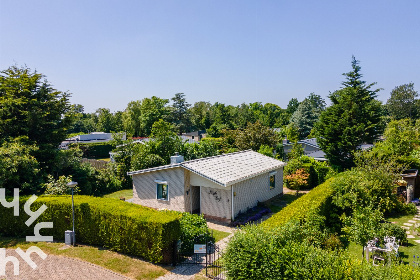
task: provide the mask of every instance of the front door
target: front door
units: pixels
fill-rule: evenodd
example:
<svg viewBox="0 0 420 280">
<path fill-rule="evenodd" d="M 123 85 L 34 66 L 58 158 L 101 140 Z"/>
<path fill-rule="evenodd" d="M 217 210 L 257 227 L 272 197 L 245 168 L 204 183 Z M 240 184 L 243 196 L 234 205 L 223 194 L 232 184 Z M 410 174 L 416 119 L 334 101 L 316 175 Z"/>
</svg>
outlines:
<svg viewBox="0 0 420 280">
<path fill-rule="evenodd" d="M 201 213 L 200 208 L 200 186 L 191 186 L 191 201 L 192 205 L 191 210 L 192 208 L 192 213 L 196 214 L 200 214 Z"/>
</svg>

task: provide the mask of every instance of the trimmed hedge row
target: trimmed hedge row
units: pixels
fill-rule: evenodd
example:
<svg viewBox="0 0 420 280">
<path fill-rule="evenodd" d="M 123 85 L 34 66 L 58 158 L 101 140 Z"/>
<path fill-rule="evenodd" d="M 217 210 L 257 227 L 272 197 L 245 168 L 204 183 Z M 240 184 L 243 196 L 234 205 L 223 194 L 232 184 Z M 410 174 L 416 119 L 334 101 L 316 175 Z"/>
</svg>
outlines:
<svg viewBox="0 0 420 280">
<path fill-rule="evenodd" d="M 420 268 L 409 265 L 374 266 L 364 261 L 356 260 L 345 251 L 327 251 L 296 240 L 287 234 L 287 229 L 279 228 L 267 230 L 257 226 L 247 226 L 233 236 L 228 245 L 224 258 L 227 271 L 228 279 L 242 280 L 255 279 L 339 279 L 347 280 L 356 279 L 364 279 L 368 280 L 381 279 L 391 280 L 398 279 L 405 280 L 420 279 Z"/>
<path fill-rule="evenodd" d="M 141 206 L 109 198 L 98 198 L 78 195 L 74 197 L 75 207 L 75 229 L 77 242 L 93 245 L 102 246 L 120 252 L 138 256 L 150 261 L 168 263 L 172 262 L 172 243 L 180 238 L 181 232 L 179 219 L 180 213 L 166 211 L 162 212 Z M 13 216 L 13 208 L 0 207 L 0 234 L 8 236 L 34 236 L 34 225 L 40 222 L 53 222 L 53 229 L 44 228 L 39 232 L 43 236 L 52 236 L 57 240 L 63 240 L 65 231 L 72 229 L 72 211 L 71 196 L 40 196 L 31 206 L 31 210 L 35 211 L 45 204 L 48 208 L 29 228 L 25 224 L 29 217 L 25 212 L 23 207 L 28 197 L 20 197 L 20 213 L 18 217 Z"/>
<path fill-rule="evenodd" d="M 331 178 L 322 184 L 316 187 L 308 193 L 296 200 L 268 219 L 261 224 L 264 228 L 275 228 L 283 225 L 292 220 L 302 220 L 306 218 L 312 214 L 318 214 L 324 216 L 328 216 L 328 209 L 330 208 L 333 191 L 334 190 L 330 187 L 331 181 L 335 178 Z"/>
</svg>

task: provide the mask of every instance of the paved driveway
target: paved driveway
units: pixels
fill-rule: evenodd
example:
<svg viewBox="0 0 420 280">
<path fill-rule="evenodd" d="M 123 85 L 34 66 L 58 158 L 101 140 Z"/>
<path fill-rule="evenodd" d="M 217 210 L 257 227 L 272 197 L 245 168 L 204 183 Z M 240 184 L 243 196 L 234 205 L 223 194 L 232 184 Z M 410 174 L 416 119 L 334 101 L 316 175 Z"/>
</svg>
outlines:
<svg viewBox="0 0 420 280">
<path fill-rule="evenodd" d="M 46 259 L 43 260 L 35 253 L 30 254 L 32 259 L 38 266 L 34 271 L 14 250 L 8 249 L 6 251 L 6 256 L 15 256 L 19 261 L 19 275 L 14 276 L 13 265 L 11 262 L 7 263 L 6 270 L 6 277 L 0 275 L 0 279 L 15 280 L 45 280 L 91 280 L 95 279 L 106 280 L 124 280 L 131 279 L 109 270 L 93 264 L 82 261 L 77 259 L 60 256 L 48 255 Z"/>
</svg>

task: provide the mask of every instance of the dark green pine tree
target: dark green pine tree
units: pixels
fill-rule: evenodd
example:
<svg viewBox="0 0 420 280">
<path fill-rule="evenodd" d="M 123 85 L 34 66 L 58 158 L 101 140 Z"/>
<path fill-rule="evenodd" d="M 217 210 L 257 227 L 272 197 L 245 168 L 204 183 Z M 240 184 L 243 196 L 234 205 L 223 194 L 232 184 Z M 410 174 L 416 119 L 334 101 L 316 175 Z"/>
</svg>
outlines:
<svg viewBox="0 0 420 280">
<path fill-rule="evenodd" d="M 377 93 L 380 89 L 370 89 L 377 83 L 366 84 L 366 82 L 361 80 L 362 76 L 360 72 L 361 68 L 358 62 L 353 55 L 352 60 L 352 71 L 342 74 L 347 78 L 342 84 L 344 87 L 330 94 L 329 98 L 333 104 L 325 110 L 321 115 L 316 127 L 317 140 L 321 148 L 325 153 L 331 164 L 344 169 L 354 166 L 354 153 L 362 143 L 372 143 L 383 132 L 382 111 L 381 103 L 375 99 Z"/>
</svg>

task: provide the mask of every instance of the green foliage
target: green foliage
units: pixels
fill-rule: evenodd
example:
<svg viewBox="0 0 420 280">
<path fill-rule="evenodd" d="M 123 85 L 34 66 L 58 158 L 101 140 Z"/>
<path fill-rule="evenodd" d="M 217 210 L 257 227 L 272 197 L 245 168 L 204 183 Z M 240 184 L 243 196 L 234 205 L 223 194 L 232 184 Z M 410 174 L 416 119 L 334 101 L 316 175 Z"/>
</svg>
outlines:
<svg viewBox="0 0 420 280">
<path fill-rule="evenodd" d="M 192 252 L 194 248 L 194 244 L 205 244 L 206 240 L 209 241 L 213 241 L 210 235 L 206 220 L 205 221 L 204 216 L 200 215 L 192 214 L 185 212 L 181 214 L 180 222 L 181 232 L 180 238 L 181 242 L 181 251 L 186 252 Z"/>
<path fill-rule="evenodd" d="M 292 145 L 292 149 L 291 149 L 290 153 L 287 154 L 287 158 L 290 160 L 297 159 L 304 155 L 304 151 L 303 147 L 300 143 L 296 142 L 295 141 Z"/>
<path fill-rule="evenodd" d="M 245 130 L 239 131 L 236 137 L 235 142 L 235 146 L 240 150 L 244 150 L 251 149 L 255 151 L 258 151 L 262 145 L 266 145 L 270 147 L 275 147 L 278 141 L 277 134 L 272 130 L 270 128 L 263 125 L 258 121 L 253 124 L 249 122 Z"/>
<path fill-rule="evenodd" d="M 96 159 L 107 158 L 110 156 L 109 154 L 115 147 L 111 144 L 107 142 L 99 143 L 75 143 L 70 145 L 70 147 L 76 148 L 77 146 L 83 153 L 83 157 Z"/>
<path fill-rule="evenodd" d="M 397 120 L 401 119 L 410 118 L 419 118 L 419 109 L 417 105 L 416 98 L 418 96 L 418 92 L 414 90 L 414 83 L 410 83 L 408 84 L 404 84 L 396 87 L 390 92 L 390 97 L 387 101 L 386 106 L 388 111 L 392 118 Z"/>
<path fill-rule="evenodd" d="M 351 215 L 356 208 L 361 207 L 367 207 L 372 206 L 384 213 L 388 213 L 397 208 L 398 203 L 397 198 L 393 191 L 396 186 L 393 183 L 392 178 L 380 172 L 371 172 L 359 170 L 350 170 L 342 173 L 335 177 L 330 186 L 334 189 L 333 204 L 342 210 L 347 215 Z"/>
<path fill-rule="evenodd" d="M 385 236 L 392 236 L 396 238 L 396 241 L 399 241 L 400 244 L 407 244 L 408 241 L 407 238 L 406 230 L 400 227 L 399 225 L 390 223 L 383 223 L 382 222 L 379 234 L 380 241 L 381 239 L 382 241 Z"/>
<path fill-rule="evenodd" d="M 75 229 L 78 242 L 92 245 L 101 246 L 120 252 L 141 257 L 151 262 L 170 262 L 173 243 L 180 237 L 181 233 L 179 218 L 179 213 L 166 211 L 161 212 L 145 207 L 109 198 L 97 198 L 76 195 L 74 199 L 75 207 Z M 33 212 L 44 203 L 48 208 L 36 222 L 53 222 L 53 229 L 41 229 L 42 236 L 52 235 L 57 240 L 63 240 L 65 230 L 71 229 L 72 208 L 71 203 L 71 196 L 41 196 L 30 206 Z M 28 227 L 24 224 L 29 217 L 23 210 L 23 206 L 28 198 L 20 197 L 20 216 L 14 217 L 12 208 L 0 207 L 0 234 L 8 236 L 32 236 L 35 223 Z"/>
<path fill-rule="evenodd" d="M 298 131 L 299 139 L 304 139 L 310 134 L 313 127 L 318 120 L 321 112 L 325 110 L 326 103 L 319 95 L 312 93 L 300 103 L 296 110 L 291 117 L 290 123 L 296 126 Z"/>
<path fill-rule="evenodd" d="M 0 142 L 9 139 L 7 138 L 27 137 L 26 143 L 30 145 L 36 145 L 39 149 L 33 151 L 33 155 L 45 171 L 52 167 L 50 164 L 55 156 L 57 148 L 61 142 L 65 139 L 67 132 L 67 128 L 71 125 L 72 118 L 68 113 L 70 109 L 69 99 L 70 94 L 54 90 L 42 74 L 32 71 L 25 67 L 12 66 L 7 69 L 0 72 Z"/>
<path fill-rule="evenodd" d="M 343 231 L 349 236 L 349 240 L 354 242 L 362 246 L 366 245 L 368 241 L 378 236 L 381 228 L 380 222 L 383 221 L 383 216 L 382 212 L 378 210 L 371 207 L 357 207 L 353 212 L 351 217 L 344 217 L 344 226 Z"/>
<path fill-rule="evenodd" d="M 188 110 L 191 105 L 192 104 L 187 103 L 185 98 L 185 94 L 183 93 L 178 93 L 171 99 L 173 102 L 171 114 L 172 123 L 174 124 L 177 129 L 179 133 L 181 133 L 189 131 L 191 127 L 191 123 L 189 115 L 189 110 Z"/>
<path fill-rule="evenodd" d="M 294 201 L 290 204 L 261 224 L 264 228 L 275 228 L 285 224 L 293 219 L 298 220 L 303 220 L 313 215 L 319 215 L 329 217 L 329 213 L 330 207 L 331 197 L 333 194 L 333 190 L 330 186 L 334 179 L 333 178 L 320 185 L 312 190 L 307 194 Z"/>
<path fill-rule="evenodd" d="M 293 189 L 291 186 L 290 181 L 285 177 L 295 174 L 297 170 L 302 169 L 309 175 L 307 182 L 306 187 L 312 188 L 322 183 L 329 177 L 334 173 L 331 167 L 328 166 L 326 162 L 319 162 L 312 158 L 307 156 L 302 156 L 290 160 L 284 168 L 284 177 L 285 175 L 284 183 L 287 187 Z M 301 144 L 296 144 L 299 145 L 301 148 Z"/>
<path fill-rule="evenodd" d="M 185 160 L 189 160 L 207 157 L 215 156 L 219 154 L 217 142 L 213 141 L 203 141 L 203 140 L 199 142 L 201 143 L 185 143 L 182 147 L 181 155 L 182 154 L 183 155 Z"/>
<path fill-rule="evenodd" d="M 3 143 L 0 147 L 0 188 L 5 188 L 7 194 L 12 194 L 14 188 L 19 188 L 22 193 L 25 194 L 39 192 L 40 176 L 40 169 L 39 164 L 35 157 L 33 156 L 34 152 L 38 150 L 37 146 L 24 144 L 21 140 L 16 139 L 12 141 Z"/>
<path fill-rule="evenodd" d="M 56 195 L 71 194 L 71 190 L 68 186 L 67 184 L 73 181 L 71 176 L 65 177 L 67 176 L 60 176 L 56 181 L 53 177 L 53 176 L 49 175 L 48 177 L 48 181 L 45 185 L 45 190 L 44 194 L 47 195 Z M 79 186 L 74 187 L 74 193 L 78 193 L 79 191 Z"/>
<path fill-rule="evenodd" d="M 161 119 L 153 124 L 150 137 L 153 138 L 153 141 L 149 141 L 148 144 L 151 153 L 157 155 L 163 159 L 165 163 L 170 163 L 170 157 L 174 155 L 175 153 L 180 151 L 182 143 L 180 139 L 175 132 L 174 126 L 170 123 Z"/>
<path fill-rule="evenodd" d="M 420 268 L 409 265 L 393 265 L 382 267 L 375 266 L 352 258 L 346 253 L 341 251 L 327 251 L 302 241 L 302 236 L 294 225 L 268 230 L 255 226 L 248 226 L 237 232 L 229 242 L 224 258 L 229 279 L 349 279 L 407 279 L 418 279 L 420 275 Z"/>
<path fill-rule="evenodd" d="M 264 145 L 261 145 L 258 151 L 258 152 L 262 154 L 270 157 L 274 157 L 273 150 L 273 148 L 263 144 Z"/>
<path fill-rule="evenodd" d="M 375 83 L 365 85 L 366 81 L 361 81 L 360 67 L 357 60 L 353 57 L 352 64 L 353 71 L 345 74 L 347 80 L 343 82 L 344 88 L 330 94 L 331 106 L 321 113 L 319 121 L 316 126 L 317 141 L 321 148 L 325 153 L 331 164 L 345 169 L 354 166 L 354 153 L 362 143 L 371 143 L 381 134 L 383 127 L 381 119 L 382 111 L 381 105 L 379 101 L 375 100 L 377 90 L 370 90 Z"/>
</svg>

